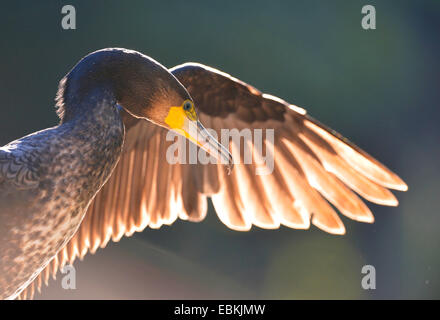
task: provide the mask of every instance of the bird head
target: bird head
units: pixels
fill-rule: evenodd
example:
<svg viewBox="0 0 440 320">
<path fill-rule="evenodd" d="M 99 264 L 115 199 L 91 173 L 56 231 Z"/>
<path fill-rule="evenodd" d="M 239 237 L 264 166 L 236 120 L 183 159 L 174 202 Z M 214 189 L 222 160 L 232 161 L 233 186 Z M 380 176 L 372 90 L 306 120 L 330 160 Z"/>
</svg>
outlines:
<svg viewBox="0 0 440 320">
<path fill-rule="evenodd" d="M 199 146 L 231 169 L 233 164 L 232 157 L 228 150 L 215 139 L 204 127 L 199 120 L 194 102 L 185 87 L 163 66 L 151 58 L 136 51 L 118 48 L 100 50 L 90 54 L 80 61 L 68 76 L 71 87 L 76 86 L 72 92 L 85 96 L 90 87 L 99 87 L 106 88 L 114 94 L 117 103 L 123 107 L 133 117 L 148 120 L 155 124 L 176 132 Z"/>
</svg>

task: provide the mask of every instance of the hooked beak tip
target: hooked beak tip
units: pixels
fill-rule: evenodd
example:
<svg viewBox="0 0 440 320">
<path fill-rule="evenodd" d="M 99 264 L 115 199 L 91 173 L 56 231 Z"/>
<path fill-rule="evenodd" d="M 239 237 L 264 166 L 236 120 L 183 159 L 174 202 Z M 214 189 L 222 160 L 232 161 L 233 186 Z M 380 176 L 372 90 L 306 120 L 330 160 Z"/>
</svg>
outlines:
<svg viewBox="0 0 440 320">
<path fill-rule="evenodd" d="M 188 128 L 186 131 L 186 137 L 217 159 L 218 163 L 225 165 L 227 169 L 228 175 L 230 175 L 234 166 L 233 158 L 231 154 L 228 149 L 224 146 L 205 129 L 202 124 L 198 121 L 188 121 Z"/>
</svg>

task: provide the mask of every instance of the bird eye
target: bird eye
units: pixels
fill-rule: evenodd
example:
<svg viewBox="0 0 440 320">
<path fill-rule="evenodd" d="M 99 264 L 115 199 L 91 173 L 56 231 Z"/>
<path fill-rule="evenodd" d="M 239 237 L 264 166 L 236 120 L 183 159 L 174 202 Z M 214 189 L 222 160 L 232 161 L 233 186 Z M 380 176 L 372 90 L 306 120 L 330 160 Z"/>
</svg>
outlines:
<svg viewBox="0 0 440 320">
<path fill-rule="evenodd" d="M 190 101 L 186 101 L 183 105 L 183 109 L 186 111 L 190 111 L 192 107 L 192 103 Z"/>
</svg>

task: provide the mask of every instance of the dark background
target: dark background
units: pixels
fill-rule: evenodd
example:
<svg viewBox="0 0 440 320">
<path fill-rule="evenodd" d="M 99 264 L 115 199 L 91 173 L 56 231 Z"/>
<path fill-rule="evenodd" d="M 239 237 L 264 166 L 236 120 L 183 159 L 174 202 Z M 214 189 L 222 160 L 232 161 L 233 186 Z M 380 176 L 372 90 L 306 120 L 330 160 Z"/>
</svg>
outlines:
<svg viewBox="0 0 440 320">
<path fill-rule="evenodd" d="M 172 226 L 146 230 L 76 262 L 77 290 L 61 290 L 60 275 L 37 298 L 73 299 L 80 298 L 261 298 L 269 299 L 312 298 L 440 298 L 439 211 L 439 99 L 440 1 L 298 1 L 224 1 L 213 3 L 206 1 L 17 1 L 1 4 L 0 145 L 27 134 L 57 124 L 53 105 L 58 81 L 84 55 L 100 48 L 116 46 L 139 50 L 169 67 L 188 61 L 195 61 L 218 68 L 254 85 L 261 90 L 303 107 L 313 116 L 342 133 L 399 174 L 409 184 L 409 192 L 396 194 L 401 204 L 396 209 L 369 204 L 377 219 L 374 224 L 361 224 L 342 217 L 348 231 L 344 237 L 328 235 L 312 227 L 308 232 L 283 228 L 273 232 L 256 228 L 244 233 L 231 231 L 220 223 L 211 207 L 207 219 L 199 224 L 178 221 Z M 366 31 L 361 28 L 361 7 L 367 4 L 375 5 L 377 13 L 377 30 Z M 361 267 L 367 264 L 375 266 L 377 275 L 377 290 L 364 291 L 361 287 Z M 77 30 L 61 29 L 61 7 L 73 3 L 77 12 Z"/>
</svg>

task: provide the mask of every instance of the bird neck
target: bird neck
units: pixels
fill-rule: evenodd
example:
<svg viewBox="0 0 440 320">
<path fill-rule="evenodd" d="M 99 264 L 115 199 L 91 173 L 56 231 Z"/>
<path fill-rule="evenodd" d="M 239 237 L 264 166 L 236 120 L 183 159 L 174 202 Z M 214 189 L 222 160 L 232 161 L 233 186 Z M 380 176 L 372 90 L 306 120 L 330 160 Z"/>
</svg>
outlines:
<svg viewBox="0 0 440 320">
<path fill-rule="evenodd" d="M 77 112 L 73 117 L 68 120 L 61 123 L 57 129 L 58 131 L 57 138 L 64 149 L 69 150 L 73 153 L 77 153 L 81 154 L 80 160 L 75 167 L 75 175 L 84 176 L 89 176 L 84 185 L 85 191 L 84 197 L 87 199 L 92 196 L 103 184 L 110 175 L 116 164 L 121 154 L 125 134 L 125 130 L 119 110 L 115 101 L 110 91 L 105 90 L 100 90 L 95 92 L 87 98 L 82 99 L 81 103 L 74 106 L 83 112 Z M 68 103 L 65 107 L 69 108 Z M 92 176 L 89 172 L 93 172 Z"/>
<path fill-rule="evenodd" d="M 73 134 L 78 134 L 88 136 L 91 140 L 100 139 L 100 144 L 105 144 L 109 136 L 116 136 L 125 134 L 120 114 L 120 110 L 111 91 L 105 88 L 96 88 L 85 97 L 79 97 L 71 96 L 64 100 L 64 109 L 67 113 L 63 119 L 61 125 L 69 128 Z"/>
</svg>

